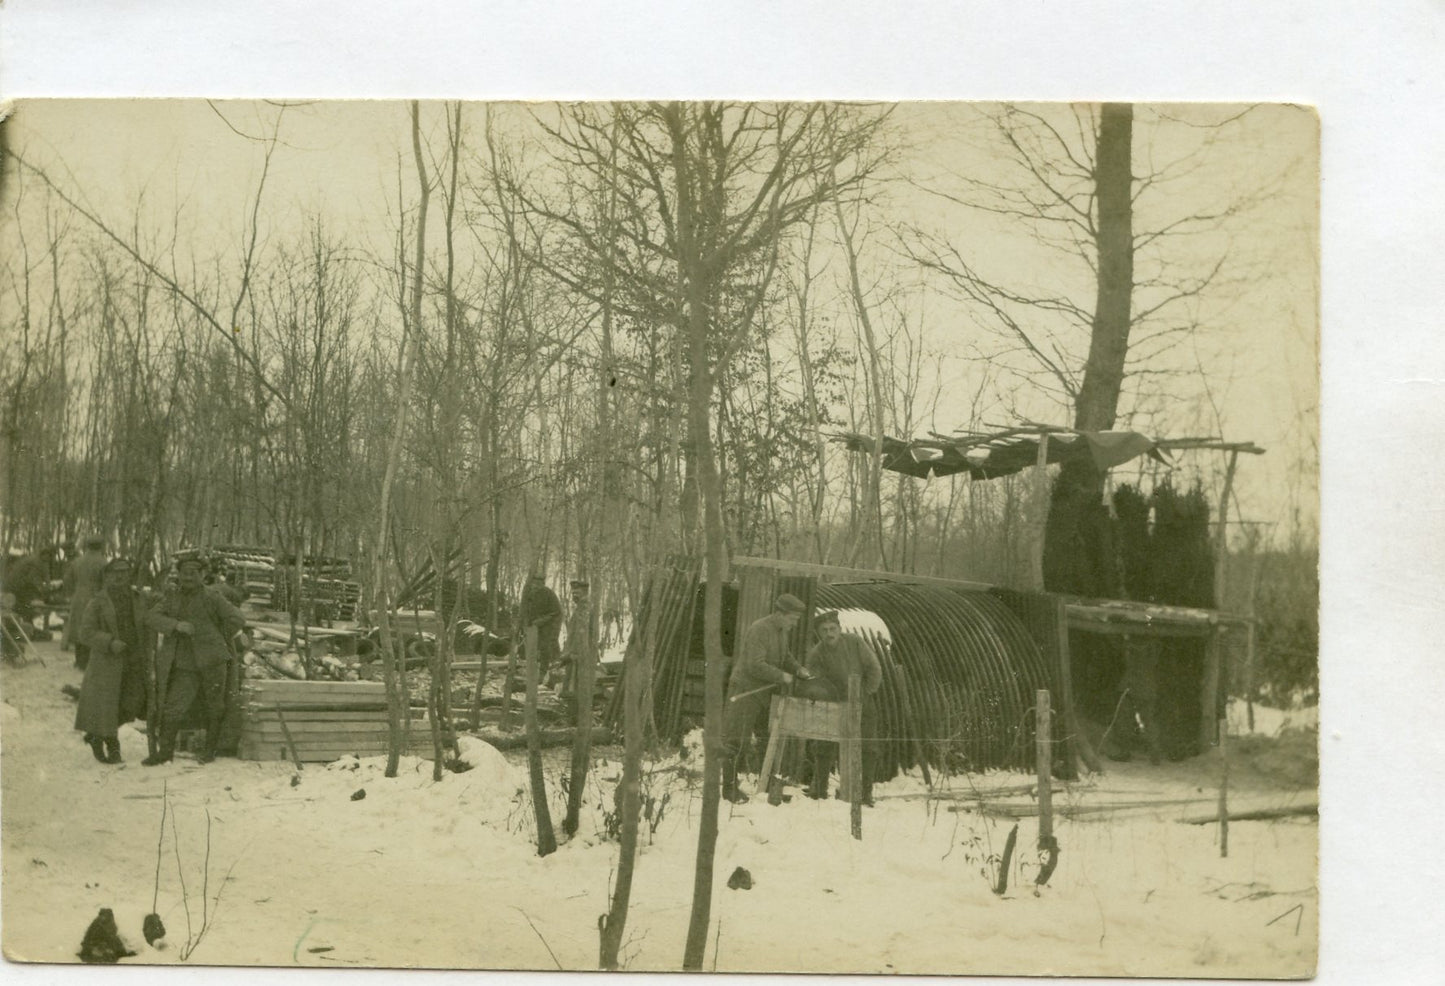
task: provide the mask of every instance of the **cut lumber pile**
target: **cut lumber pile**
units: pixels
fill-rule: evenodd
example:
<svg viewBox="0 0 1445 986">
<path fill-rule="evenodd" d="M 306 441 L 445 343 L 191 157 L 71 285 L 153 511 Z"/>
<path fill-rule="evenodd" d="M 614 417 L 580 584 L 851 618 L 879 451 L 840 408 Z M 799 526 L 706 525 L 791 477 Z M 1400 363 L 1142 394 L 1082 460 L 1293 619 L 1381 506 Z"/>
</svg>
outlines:
<svg viewBox="0 0 1445 986">
<path fill-rule="evenodd" d="M 387 752 L 388 734 L 385 687 L 377 682 L 302 681 L 258 679 L 246 681 L 242 691 L 242 719 L 238 757 L 250 760 L 294 760 L 302 762 L 326 762 L 350 755 L 362 757 L 383 755 Z M 414 708 L 405 753 L 428 757 L 432 751 L 430 728 L 423 708 Z"/>
</svg>

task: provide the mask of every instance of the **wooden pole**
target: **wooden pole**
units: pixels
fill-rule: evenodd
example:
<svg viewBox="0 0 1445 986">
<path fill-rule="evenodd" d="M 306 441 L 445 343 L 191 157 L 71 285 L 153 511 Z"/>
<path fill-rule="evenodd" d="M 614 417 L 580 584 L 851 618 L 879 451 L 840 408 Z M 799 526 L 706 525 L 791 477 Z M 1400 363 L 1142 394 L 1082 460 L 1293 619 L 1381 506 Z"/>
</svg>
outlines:
<svg viewBox="0 0 1445 986">
<path fill-rule="evenodd" d="M 1201 754 L 1217 741 L 1218 735 L 1216 731 L 1218 695 L 1221 675 L 1221 653 L 1220 630 L 1216 624 L 1206 642 L 1205 663 L 1200 699 L 1199 744 Z"/>
<path fill-rule="evenodd" d="M 1046 689 L 1039 689 L 1036 693 L 1036 762 L 1039 811 L 1039 829 L 1038 842 L 1040 850 L 1053 846 L 1053 825 L 1051 779 L 1052 775 L 1051 710 L 1050 692 Z"/>
<path fill-rule="evenodd" d="M 1220 737 L 1215 731 L 1221 687 L 1227 687 L 1228 675 L 1227 660 L 1216 625 L 1207 645 L 1205 670 L 1201 701 L 1200 740 L 1201 751 L 1207 748 Z M 1222 493 L 1219 504 L 1215 538 L 1214 595 L 1215 609 L 1225 609 L 1225 595 L 1227 588 L 1228 547 L 1227 538 L 1228 510 L 1238 458 L 1238 450 L 1231 450 L 1227 466 Z"/>
<path fill-rule="evenodd" d="M 1255 727 L 1254 704 L 1254 671 L 1256 640 L 1256 626 L 1252 620 L 1247 628 L 1245 665 L 1244 674 L 1244 688 L 1246 700 L 1247 726 L 1249 733 L 1253 734 Z"/>
<path fill-rule="evenodd" d="M 1218 506 L 1215 542 L 1214 591 L 1214 605 L 1216 609 L 1223 610 L 1227 607 L 1225 597 L 1228 560 L 1227 528 L 1229 505 L 1239 452 L 1235 450 L 1230 452 L 1221 499 Z"/>
<path fill-rule="evenodd" d="M 550 816 L 542 765 L 540 736 L 537 715 L 538 681 L 538 631 L 535 623 L 527 626 L 525 631 L 526 681 L 525 725 L 532 799 L 537 830 L 538 856 L 546 856 L 556 850 L 556 839 Z"/>
<path fill-rule="evenodd" d="M 1227 719 L 1221 717 L 1218 723 L 1219 749 L 1222 769 L 1218 808 L 1218 813 L 1220 828 L 1220 858 L 1228 858 L 1228 849 L 1229 817 L 1227 800 L 1229 779 L 1229 767 L 1226 747 Z"/>
<path fill-rule="evenodd" d="M 861 750 L 862 732 L 861 716 L 862 702 L 860 678 L 856 673 L 848 676 L 847 695 L 846 735 L 844 745 L 844 755 L 846 759 L 847 775 L 850 780 L 847 796 L 850 803 L 850 828 L 853 839 L 862 840 L 862 803 L 864 784 Z"/>
<path fill-rule="evenodd" d="M 1044 591 L 1044 567 L 1043 562 L 1047 522 L 1050 506 L 1048 485 L 1047 461 L 1049 436 L 1046 432 L 1038 435 L 1038 449 L 1034 475 L 1034 502 L 1035 521 L 1033 527 L 1030 549 L 1028 583 L 1027 588 L 1037 592 Z"/>
<path fill-rule="evenodd" d="M 1082 721 L 1077 711 L 1072 682 L 1072 662 L 1068 623 L 1067 604 L 1061 599 L 1055 598 L 1056 611 L 1055 616 L 1060 677 L 1061 697 L 1060 703 L 1069 739 L 1065 749 L 1072 748 L 1071 755 L 1076 755 L 1088 770 L 1098 773 L 1103 771 L 1102 762 L 1082 727 Z"/>
</svg>

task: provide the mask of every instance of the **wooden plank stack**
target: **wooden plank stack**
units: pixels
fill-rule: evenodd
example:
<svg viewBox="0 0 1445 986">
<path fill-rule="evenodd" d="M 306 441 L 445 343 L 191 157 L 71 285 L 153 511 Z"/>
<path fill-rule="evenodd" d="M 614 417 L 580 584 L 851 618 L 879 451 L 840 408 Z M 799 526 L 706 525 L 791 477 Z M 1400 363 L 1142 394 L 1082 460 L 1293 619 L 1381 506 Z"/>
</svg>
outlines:
<svg viewBox="0 0 1445 986">
<path fill-rule="evenodd" d="M 388 741 L 385 686 L 375 682 L 300 681 L 249 679 L 242 690 L 243 717 L 237 756 L 250 760 L 298 760 L 304 762 L 326 762 L 350 755 L 362 757 L 385 755 Z M 414 707 L 408 742 L 403 752 L 419 756 L 432 755 L 430 728 L 423 709 Z"/>
</svg>

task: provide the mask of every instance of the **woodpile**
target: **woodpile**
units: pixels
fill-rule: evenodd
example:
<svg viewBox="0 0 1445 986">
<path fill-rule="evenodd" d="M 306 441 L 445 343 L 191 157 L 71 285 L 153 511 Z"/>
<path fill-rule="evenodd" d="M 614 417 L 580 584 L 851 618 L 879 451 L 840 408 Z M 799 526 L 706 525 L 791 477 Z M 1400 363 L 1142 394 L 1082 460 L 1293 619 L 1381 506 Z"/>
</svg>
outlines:
<svg viewBox="0 0 1445 986">
<path fill-rule="evenodd" d="M 188 548 L 177 551 L 173 559 L 200 558 L 216 574 L 245 593 L 247 602 L 266 609 L 287 611 L 299 602 L 313 615 L 326 621 L 355 619 L 360 597 L 360 586 L 354 579 L 350 562 L 344 559 L 325 557 L 307 557 L 302 560 L 299 594 L 294 558 L 288 559 L 265 547 L 240 545 L 220 545 L 209 548 Z"/>
</svg>

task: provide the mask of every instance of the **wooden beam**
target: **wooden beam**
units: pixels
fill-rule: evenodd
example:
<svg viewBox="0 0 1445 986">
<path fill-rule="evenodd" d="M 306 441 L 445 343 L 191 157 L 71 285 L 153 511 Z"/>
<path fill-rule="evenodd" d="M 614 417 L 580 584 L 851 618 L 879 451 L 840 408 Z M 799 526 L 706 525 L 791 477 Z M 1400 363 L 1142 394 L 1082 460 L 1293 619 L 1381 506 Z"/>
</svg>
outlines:
<svg viewBox="0 0 1445 986">
<path fill-rule="evenodd" d="M 996 588 L 993 584 L 873 570 L 855 569 L 846 567 L 744 556 L 733 558 L 733 568 L 747 567 L 771 570 L 783 575 L 816 576 L 833 583 L 844 581 L 887 581 L 912 584 L 930 584 L 977 591 L 987 591 Z"/>
</svg>

